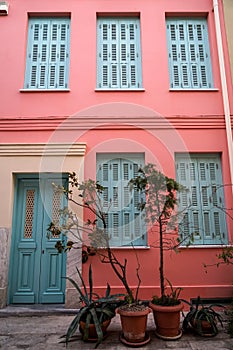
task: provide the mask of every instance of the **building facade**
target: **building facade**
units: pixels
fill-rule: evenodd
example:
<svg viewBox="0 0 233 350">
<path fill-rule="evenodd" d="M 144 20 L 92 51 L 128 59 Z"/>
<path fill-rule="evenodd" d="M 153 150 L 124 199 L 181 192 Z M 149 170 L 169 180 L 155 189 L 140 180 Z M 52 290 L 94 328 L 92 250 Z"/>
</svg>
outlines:
<svg viewBox="0 0 233 350">
<path fill-rule="evenodd" d="M 0 112 L 0 199 L 0 293 L 1 307 L 14 303 L 66 303 L 67 307 L 75 307 L 77 298 L 71 286 L 60 277 L 73 276 L 77 265 L 82 271 L 85 279 L 89 264 L 82 264 L 81 250 L 62 255 L 55 250 L 56 237 L 47 237 L 48 222 L 58 219 L 59 209 L 67 203 L 52 188 L 53 182 L 68 186 L 68 172 L 76 171 L 80 181 L 90 178 L 102 181 L 106 190 L 107 202 L 114 202 L 109 213 L 109 228 L 111 232 L 111 244 L 120 259 L 128 258 L 129 280 L 132 288 L 136 288 L 135 263 L 135 249 L 141 266 L 140 298 L 149 299 L 159 291 L 158 254 L 156 233 L 150 233 L 138 219 L 138 213 L 125 191 L 126 184 L 140 166 L 154 162 L 158 169 L 187 187 L 189 191 L 178 201 L 184 214 L 179 234 L 182 240 L 186 234 L 193 236 L 193 244 L 181 247 L 178 255 L 170 251 L 165 254 L 166 275 L 175 287 L 183 287 L 183 298 L 226 298 L 232 296 L 232 266 L 210 267 L 206 273 L 204 264 L 213 265 L 222 247 L 232 243 L 233 222 L 230 215 L 225 215 L 225 209 L 232 208 L 233 160 L 232 133 L 232 53 L 230 20 L 227 8 L 233 9 L 230 1 L 205 0 L 122 1 L 88 0 L 45 1 L 9 0 L 4 6 L 0 18 L 1 55 Z M 108 281 L 116 292 L 122 288 L 108 266 L 101 263 L 96 257 L 92 257 L 96 291 L 102 291 Z"/>
</svg>

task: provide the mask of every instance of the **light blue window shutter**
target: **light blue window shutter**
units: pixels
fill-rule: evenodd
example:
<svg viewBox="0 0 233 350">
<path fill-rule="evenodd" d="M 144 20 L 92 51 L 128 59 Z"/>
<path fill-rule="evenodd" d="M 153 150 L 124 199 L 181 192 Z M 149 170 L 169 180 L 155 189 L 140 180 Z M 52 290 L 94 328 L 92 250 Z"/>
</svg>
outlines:
<svg viewBox="0 0 233 350">
<path fill-rule="evenodd" d="M 69 19 L 57 19 L 51 21 L 51 31 L 50 52 L 49 71 L 48 84 L 48 88 L 68 88 L 68 78 L 69 56 L 69 23 Z"/>
<path fill-rule="evenodd" d="M 25 89 L 51 89 L 68 88 L 69 57 L 69 19 L 64 19 L 60 18 L 54 19 L 36 18 L 32 18 L 29 22 L 27 57 L 25 77 Z"/>
<path fill-rule="evenodd" d="M 196 162 L 192 160 L 184 158 L 180 158 L 176 165 L 177 171 L 177 178 L 178 182 L 185 186 L 187 190 L 178 193 L 179 206 L 179 210 L 181 214 L 179 218 L 179 234 L 183 242 L 184 239 L 184 243 L 188 241 L 191 236 L 194 240 L 194 244 L 203 244 L 203 234 L 201 214 L 201 206 L 199 193 L 198 178 L 198 171 Z"/>
<path fill-rule="evenodd" d="M 212 83 L 210 54 L 208 36 L 208 32 L 207 23 L 205 19 L 201 20 L 195 20 L 187 21 L 187 30 L 188 34 L 189 50 L 191 70 L 191 84 L 194 89 L 196 87 L 201 88 L 211 88 L 213 84 Z"/>
<path fill-rule="evenodd" d="M 136 246 L 137 245 L 145 245 L 146 241 L 145 222 L 143 218 L 144 213 L 140 212 L 137 206 L 138 202 L 138 197 L 140 194 L 136 191 L 129 191 L 128 183 L 131 178 L 135 178 L 138 174 L 139 164 L 135 162 L 123 159 L 121 161 L 122 180 L 121 189 L 122 196 L 121 194 L 122 201 L 121 206 L 122 233 L 122 238 L 121 245 L 130 245 L 131 243 Z"/>
<path fill-rule="evenodd" d="M 96 87 L 103 88 L 119 88 L 119 71 L 118 73 L 119 65 L 118 66 L 119 58 L 119 50 L 118 45 L 119 41 L 118 36 L 117 22 L 113 20 L 107 18 L 105 19 L 98 20 L 98 27 L 97 31 L 98 45 L 97 63 L 98 67 L 97 76 L 98 86 Z"/>
<path fill-rule="evenodd" d="M 97 88 L 112 89 L 123 89 L 138 88 L 142 87 L 141 68 L 140 32 L 140 24 L 139 19 L 132 18 L 111 19 L 113 18 L 98 18 L 97 37 Z"/>
<path fill-rule="evenodd" d="M 25 88 L 30 88 L 35 89 L 42 88 L 46 88 L 46 81 L 48 73 L 49 51 L 49 21 L 45 19 L 30 19 L 29 24 L 28 39 L 27 60 L 26 65 L 25 84 Z"/>
<path fill-rule="evenodd" d="M 104 211 L 106 215 L 106 222 L 111 245 L 116 246 L 120 245 L 121 241 L 120 231 L 119 228 L 121 225 L 120 211 L 121 203 L 120 181 L 120 163 L 119 159 L 114 159 L 114 161 L 109 160 L 105 160 L 98 162 L 97 167 L 97 179 L 104 188 L 102 196 L 102 206 Z M 98 226 L 103 228 L 102 222 L 98 219 Z"/>
<path fill-rule="evenodd" d="M 204 244 L 220 244 L 227 243 L 226 220 L 224 212 L 220 207 L 224 208 L 224 197 L 222 185 L 221 166 L 220 159 L 216 157 L 212 159 L 211 158 L 201 159 L 198 160 L 199 174 L 200 196 L 201 194 L 202 209 L 203 227 L 204 237 L 203 235 Z"/>
<path fill-rule="evenodd" d="M 207 23 L 205 19 L 169 19 L 167 21 L 167 32 L 168 52 L 170 83 L 171 88 L 196 89 L 209 88 L 213 87 L 210 55 Z"/>
<path fill-rule="evenodd" d="M 139 28 L 140 24 L 139 20 L 135 19 L 130 19 L 126 20 L 119 20 L 120 42 L 119 46 L 120 50 L 120 72 L 121 88 L 137 88 L 141 87 L 140 78 L 141 74 L 140 47 L 140 33 Z"/>
<path fill-rule="evenodd" d="M 188 235 L 192 235 L 195 244 L 202 244 L 206 245 L 227 243 L 227 235 L 226 220 L 224 212 L 221 208 L 224 208 L 224 195 L 222 185 L 221 168 L 221 164 L 219 156 L 215 155 L 192 156 L 191 158 L 179 156 L 176 163 L 177 173 L 177 180 L 187 188 L 189 192 L 182 192 L 178 194 L 179 202 L 179 210 L 183 213 L 180 218 L 179 233 L 182 240 Z"/>
<path fill-rule="evenodd" d="M 109 188 L 109 205 L 110 205 L 108 213 L 109 223 L 109 232 L 111 239 L 110 244 L 115 246 L 121 243 L 121 234 L 120 229 L 122 224 L 121 219 L 121 192 L 120 183 L 121 179 L 120 168 L 120 163 L 119 159 L 115 159 L 112 161 L 110 161 L 109 168 L 109 184 L 108 182 Z"/>
<path fill-rule="evenodd" d="M 110 244 L 113 246 L 125 246 L 133 244 L 135 245 L 146 245 L 146 227 L 144 218 L 144 214 L 139 211 L 137 207 L 138 201 L 138 193 L 130 192 L 128 187 L 128 183 L 131 178 L 137 175 L 137 171 L 139 167 L 139 162 L 131 161 L 127 159 L 116 158 L 115 159 L 101 160 L 97 161 L 97 179 L 104 188 L 103 197 L 104 209 L 107 214 L 108 233 L 110 238 Z M 98 226 L 102 227 L 102 223 L 98 222 Z"/>
</svg>

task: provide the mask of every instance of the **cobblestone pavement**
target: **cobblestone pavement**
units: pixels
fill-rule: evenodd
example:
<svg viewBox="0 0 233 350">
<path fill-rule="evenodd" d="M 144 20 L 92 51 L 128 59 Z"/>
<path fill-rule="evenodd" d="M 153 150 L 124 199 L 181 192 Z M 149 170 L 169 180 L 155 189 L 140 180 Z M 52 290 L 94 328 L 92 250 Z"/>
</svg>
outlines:
<svg viewBox="0 0 233 350">
<path fill-rule="evenodd" d="M 9 307 L 0 311 L 0 350 L 8 349 L 12 350 L 17 349 L 53 350 L 66 349 L 66 346 L 60 337 L 65 334 L 68 326 L 74 316 L 74 310 L 48 310 L 44 309 L 39 311 L 33 309 Z M 196 350 L 212 350 L 216 349 L 223 350 L 233 350 L 233 338 L 230 338 L 226 331 L 226 322 L 224 322 L 224 329 L 220 328 L 220 332 L 216 337 L 210 338 L 203 338 L 199 336 L 191 334 L 184 334 L 179 340 L 173 341 L 166 341 L 159 339 L 155 336 L 153 317 L 151 313 L 149 316 L 147 329 L 151 340 L 148 344 L 142 347 L 137 347 L 137 349 L 154 349 L 158 350 L 167 349 L 185 350 L 189 349 Z M 99 349 L 112 349 L 116 350 L 130 348 L 120 342 L 119 338 L 121 326 L 119 320 L 119 314 L 112 321 L 108 329 L 108 336 L 100 346 Z M 77 336 L 75 340 L 69 343 L 68 349 L 94 349 L 94 343 L 81 342 L 79 332 L 77 332 Z"/>
</svg>

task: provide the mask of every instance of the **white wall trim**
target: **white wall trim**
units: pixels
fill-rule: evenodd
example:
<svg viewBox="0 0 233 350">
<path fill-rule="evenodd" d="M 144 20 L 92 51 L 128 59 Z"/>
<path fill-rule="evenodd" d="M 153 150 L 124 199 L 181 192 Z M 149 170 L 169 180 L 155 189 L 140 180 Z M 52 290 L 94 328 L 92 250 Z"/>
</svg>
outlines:
<svg viewBox="0 0 233 350">
<path fill-rule="evenodd" d="M 9 144 L 5 143 L 0 145 L 0 156 L 5 156 L 9 157 L 10 156 L 84 156 L 86 151 L 86 143 L 77 143 L 73 144 L 65 143 L 54 143 L 50 144 L 42 143 L 33 144 L 25 143 L 21 143 Z"/>
</svg>

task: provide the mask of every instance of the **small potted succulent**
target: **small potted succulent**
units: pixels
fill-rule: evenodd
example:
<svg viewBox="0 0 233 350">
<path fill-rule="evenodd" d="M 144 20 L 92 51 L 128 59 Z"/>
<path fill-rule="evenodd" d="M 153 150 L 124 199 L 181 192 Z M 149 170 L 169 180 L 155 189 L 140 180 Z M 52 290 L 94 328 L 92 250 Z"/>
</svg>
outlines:
<svg viewBox="0 0 233 350">
<path fill-rule="evenodd" d="M 219 304 L 215 304 L 206 306 L 202 303 L 199 295 L 194 305 L 186 301 L 183 301 L 190 305 L 190 310 L 184 318 L 182 327 L 185 333 L 190 327 L 198 334 L 202 336 L 209 337 L 214 336 L 218 334 L 218 324 L 219 322 L 223 328 L 223 322 L 221 314 L 214 309 L 218 307 L 223 308 L 223 306 Z"/>
<path fill-rule="evenodd" d="M 64 337 L 67 344 L 76 331 L 78 327 L 82 336 L 82 340 L 87 341 L 92 341 L 96 342 L 95 349 L 100 344 L 106 335 L 107 328 L 110 324 L 111 320 L 116 314 L 115 310 L 123 301 L 119 298 L 124 296 L 124 294 L 117 294 L 111 295 L 110 293 L 111 289 L 108 283 L 104 297 L 100 297 L 100 296 L 93 292 L 92 266 L 90 264 L 89 269 L 89 290 L 86 285 L 79 270 L 77 268 L 77 272 L 82 284 L 83 289 L 79 286 L 75 280 L 69 277 L 66 277 L 72 284 L 78 292 L 80 301 L 82 305 L 74 319 L 72 321 Z"/>
</svg>

